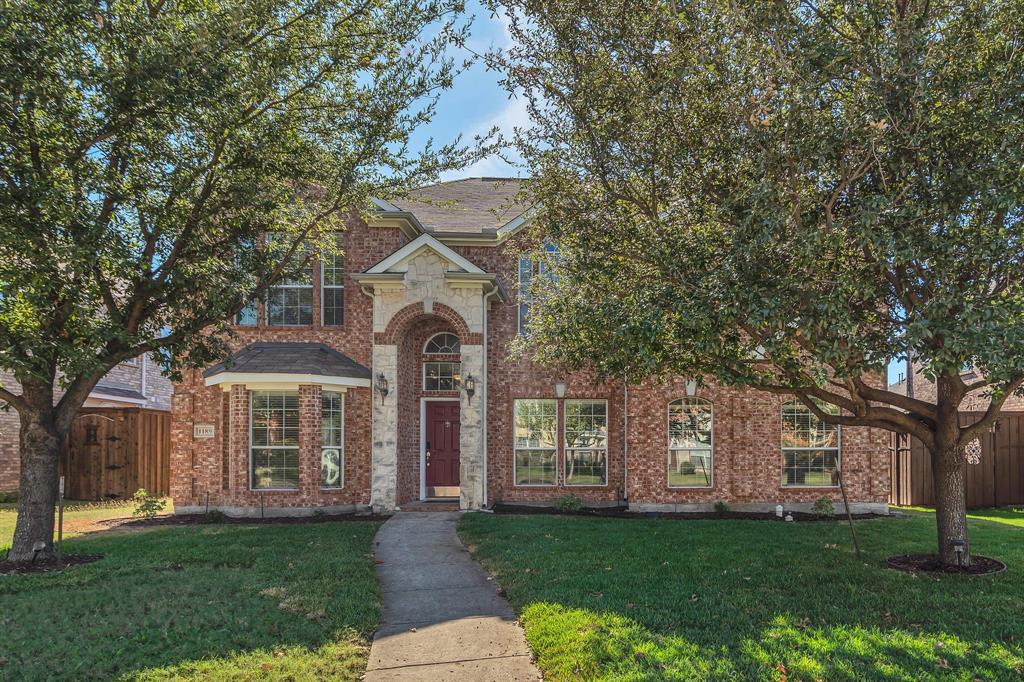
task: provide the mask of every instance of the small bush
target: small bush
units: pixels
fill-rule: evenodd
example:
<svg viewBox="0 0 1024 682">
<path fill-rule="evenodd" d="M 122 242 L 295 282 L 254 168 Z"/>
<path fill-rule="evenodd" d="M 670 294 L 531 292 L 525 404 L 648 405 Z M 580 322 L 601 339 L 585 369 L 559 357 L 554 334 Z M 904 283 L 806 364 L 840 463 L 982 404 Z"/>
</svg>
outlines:
<svg viewBox="0 0 1024 682">
<path fill-rule="evenodd" d="M 15 491 L 11 491 L 9 492 L 0 492 L 0 503 L 16 503 L 18 499 L 18 493 Z"/>
<path fill-rule="evenodd" d="M 322 509 L 318 508 L 313 511 L 312 515 L 315 521 L 320 522 L 324 522 L 327 518 L 327 513 Z"/>
<path fill-rule="evenodd" d="M 574 494 L 566 494 L 558 499 L 555 504 L 556 510 L 569 512 L 581 510 L 582 502 L 581 498 Z"/>
<path fill-rule="evenodd" d="M 135 492 L 132 498 L 135 504 L 133 515 L 149 520 L 153 519 L 166 508 L 167 503 L 165 499 L 152 495 L 142 487 Z"/>
<path fill-rule="evenodd" d="M 222 511 L 215 509 L 211 509 L 204 514 L 204 523 L 215 524 L 225 523 L 227 517 Z"/>
<path fill-rule="evenodd" d="M 835 507 L 834 503 L 830 498 L 822 497 L 815 501 L 812 507 L 812 512 L 817 516 L 821 518 L 831 517 L 835 515 Z"/>
<path fill-rule="evenodd" d="M 719 501 L 714 504 L 714 510 L 716 514 L 721 515 L 725 515 L 730 511 L 730 507 L 723 501 Z"/>
</svg>

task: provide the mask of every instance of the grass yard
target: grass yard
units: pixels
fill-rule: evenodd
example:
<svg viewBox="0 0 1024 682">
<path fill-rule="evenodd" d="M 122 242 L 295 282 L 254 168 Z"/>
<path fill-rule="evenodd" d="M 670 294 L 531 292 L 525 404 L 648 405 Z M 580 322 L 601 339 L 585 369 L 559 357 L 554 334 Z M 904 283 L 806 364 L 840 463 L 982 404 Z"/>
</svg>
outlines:
<svg viewBox="0 0 1024 682">
<path fill-rule="evenodd" d="M 105 555 L 102 560 L 56 573 L 0 577 L 0 679 L 144 679 L 263 680 L 358 679 L 365 669 L 370 638 L 380 619 L 378 592 L 371 554 L 371 541 L 380 524 L 371 520 L 287 525 L 246 526 L 229 524 L 159 528 L 78 536 L 65 544 L 68 552 Z M 0 557 L 9 545 L 15 513 L 0 510 Z M 104 510 L 86 509 L 66 515 L 97 515 Z M 129 507 L 118 510 L 116 516 L 130 515 Z"/>
<path fill-rule="evenodd" d="M 519 614 L 546 680 L 758 679 L 763 680 L 1024 680 L 1024 512 L 999 511 L 971 513 L 970 529 L 974 551 L 1008 562 L 1009 571 L 989 577 L 917 577 L 885 568 L 884 561 L 889 554 L 934 551 L 934 516 L 925 512 L 909 512 L 907 517 L 856 522 L 865 562 L 855 560 L 847 527 L 839 522 L 694 521 L 474 514 L 463 517 L 459 532 L 476 557 L 495 575 Z"/>
<path fill-rule="evenodd" d="M 113 519 L 131 517 L 135 504 L 130 501 L 91 502 L 87 501 L 65 501 L 64 528 L 64 540 L 84 533 L 103 529 L 102 522 Z M 14 531 L 17 517 L 16 511 L 17 503 L 2 503 L 0 507 L 0 559 L 2 559 L 9 548 Z M 162 514 L 169 514 L 173 512 L 173 504 L 167 499 L 167 507 Z"/>
</svg>

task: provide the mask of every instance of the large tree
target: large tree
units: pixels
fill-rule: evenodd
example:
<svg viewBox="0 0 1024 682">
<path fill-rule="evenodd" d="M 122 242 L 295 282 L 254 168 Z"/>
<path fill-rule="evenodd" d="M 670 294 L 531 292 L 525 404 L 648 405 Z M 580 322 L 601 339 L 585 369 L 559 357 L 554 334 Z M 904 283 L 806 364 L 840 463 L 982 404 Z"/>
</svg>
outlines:
<svg viewBox="0 0 1024 682">
<path fill-rule="evenodd" d="M 532 188 L 543 207 L 536 228 L 561 246 L 560 285 L 535 298 L 532 347 L 543 360 L 593 366 L 605 374 L 633 376 L 675 373 L 794 396 L 825 422 L 909 433 L 929 448 L 933 464 L 939 553 L 945 562 L 955 562 L 958 542 L 967 542 L 963 448 L 993 424 L 1006 398 L 1024 384 L 1024 4 L 1019 0 L 929 2 L 925 0 L 869 1 L 606 0 L 498 0 L 510 19 L 516 45 L 497 59 L 507 70 L 508 87 L 527 96 L 534 124 L 519 139 L 537 179 Z M 938 385 L 935 404 L 887 390 L 883 376 L 888 359 L 910 355 Z M 957 409 L 971 390 L 992 395 L 986 414 L 960 424 Z M 983 376 L 965 383 L 960 371 L 970 362 Z"/>
<path fill-rule="evenodd" d="M 410 135 L 433 116 L 437 95 L 450 86 L 458 69 L 446 49 L 466 37 L 459 0 L 12 0 L 0 6 L 0 366 L 17 380 L 0 387 L 0 404 L 19 412 L 21 467 L 19 513 L 9 560 L 50 557 L 60 443 L 90 390 L 113 366 L 143 353 L 154 353 L 171 375 L 222 356 L 229 331 L 224 320 L 331 245 L 346 216 L 367 206 L 370 193 L 398 192 L 470 160 L 485 144 L 467 150 L 459 142 L 410 152 Z"/>
</svg>

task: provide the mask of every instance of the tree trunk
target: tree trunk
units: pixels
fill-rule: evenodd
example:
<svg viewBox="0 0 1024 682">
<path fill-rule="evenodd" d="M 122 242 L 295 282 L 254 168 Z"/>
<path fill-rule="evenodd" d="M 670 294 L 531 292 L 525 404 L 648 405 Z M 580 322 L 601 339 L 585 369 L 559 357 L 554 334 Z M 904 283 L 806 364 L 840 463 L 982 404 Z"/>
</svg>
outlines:
<svg viewBox="0 0 1024 682">
<path fill-rule="evenodd" d="M 968 535 L 966 513 L 965 466 L 962 451 L 956 439 L 938 438 L 935 449 L 931 454 L 939 552 L 942 562 L 952 565 L 970 566 L 971 557 Z M 961 554 L 956 551 L 958 544 L 963 549 Z"/>
<path fill-rule="evenodd" d="M 20 423 L 20 473 L 17 521 L 12 544 L 7 556 L 7 560 L 19 562 L 53 558 L 54 509 L 58 492 L 58 472 L 62 436 L 55 422 L 56 409 L 52 404 L 52 386 L 48 395 L 33 396 L 46 399 L 27 400 L 28 404 L 19 409 Z M 30 388 L 26 384 L 23 388 L 23 397 L 32 398 L 31 394 L 40 391 L 39 387 Z"/>
</svg>

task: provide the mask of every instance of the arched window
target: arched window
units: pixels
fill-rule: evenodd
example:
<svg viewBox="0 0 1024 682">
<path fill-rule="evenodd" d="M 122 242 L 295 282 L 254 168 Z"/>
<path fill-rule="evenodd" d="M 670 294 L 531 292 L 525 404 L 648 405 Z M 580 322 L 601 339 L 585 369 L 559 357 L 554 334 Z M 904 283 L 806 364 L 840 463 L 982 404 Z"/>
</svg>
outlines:
<svg viewBox="0 0 1024 682">
<path fill-rule="evenodd" d="M 444 359 L 428 359 L 423 362 L 423 389 L 429 391 L 447 391 L 458 390 L 461 380 L 461 364 L 458 360 Z M 448 332 L 443 332 L 431 336 L 424 345 L 423 352 L 425 356 L 459 355 L 461 349 L 460 342 L 456 335 Z"/>
<path fill-rule="evenodd" d="M 783 463 L 782 486 L 834 487 L 838 485 L 838 473 L 840 465 L 840 426 L 823 423 L 802 401 L 794 400 L 782 404 L 782 443 Z M 835 414 L 836 408 L 821 403 L 821 410 Z"/>
<path fill-rule="evenodd" d="M 442 332 L 434 335 L 426 342 L 423 353 L 428 354 L 460 354 L 460 343 L 458 337 L 454 334 L 446 332 Z"/>
<path fill-rule="evenodd" d="M 669 487 L 711 487 L 713 483 L 713 404 L 705 399 L 694 397 L 688 397 L 668 403 L 668 483 Z"/>
</svg>

